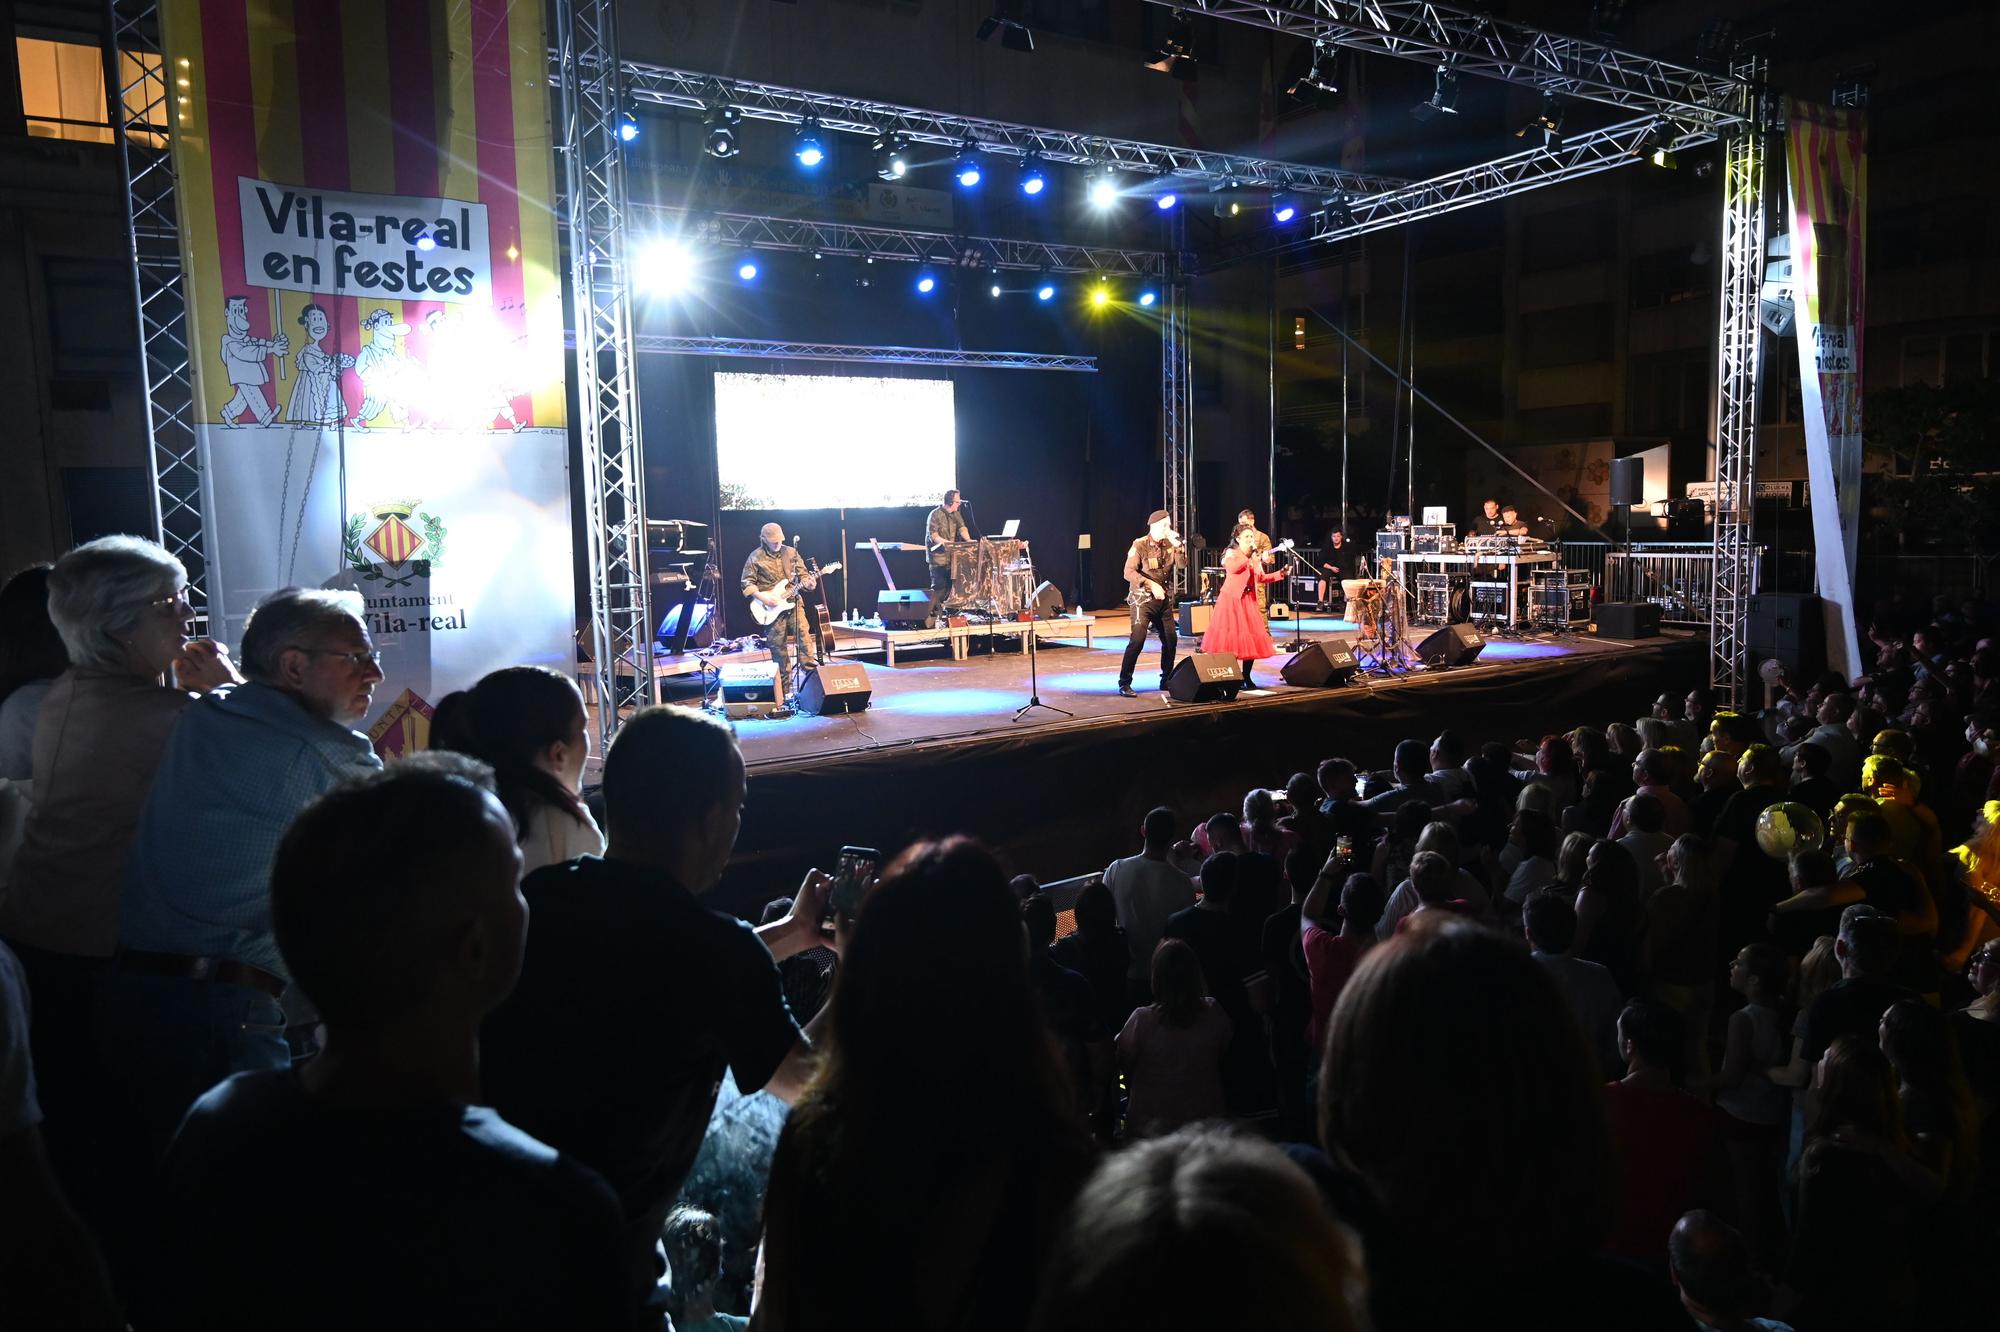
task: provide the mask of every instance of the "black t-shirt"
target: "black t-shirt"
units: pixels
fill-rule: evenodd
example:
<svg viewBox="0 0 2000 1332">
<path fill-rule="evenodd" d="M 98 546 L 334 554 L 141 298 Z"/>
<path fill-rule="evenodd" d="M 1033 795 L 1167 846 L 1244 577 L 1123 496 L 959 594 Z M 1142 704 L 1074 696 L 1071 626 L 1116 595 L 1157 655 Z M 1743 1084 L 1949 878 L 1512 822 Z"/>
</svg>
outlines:
<svg viewBox="0 0 2000 1332">
<path fill-rule="evenodd" d="M 1376 841 L 1381 833 L 1381 825 L 1375 815 L 1358 800 L 1337 800 L 1329 798 L 1321 803 L 1320 810 L 1330 820 L 1334 845 L 1342 834 L 1350 836 L 1352 860 L 1356 866 L 1364 868 L 1370 865 Z"/>
<path fill-rule="evenodd" d="M 767 949 L 745 922 L 707 908 L 685 890 L 654 871 L 626 863 L 587 857 L 537 870 L 522 883 L 532 920 L 520 982 L 510 998 L 484 1025 L 481 1075 L 492 1103 L 510 1120 L 598 1170 L 617 1192 L 630 1220 L 643 1223 L 672 1203 L 696 1157 L 726 1068 L 745 1094 L 762 1088 L 802 1035 L 783 997 L 778 969 Z"/>
<path fill-rule="evenodd" d="M 1232 1019 L 1241 1023 L 1251 1018 L 1243 979 L 1259 969 L 1258 940 L 1245 920 L 1230 911 L 1212 910 L 1198 905 L 1170 914 L 1163 928 L 1163 937 L 1183 940 L 1194 950 L 1201 965 L 1209 992 Z"/>
<path fill-rule="evenodd" d="M 1876 978 L 1846 978 L 1832 986 L 1818 997 L 1808 1011 L 1804 1033 L 1804 1055 L 1808 1063 L 1816 1063 L 1835 1038 L 1844 1035 L 1862 1036 L 1872 1044 L 1877 1041 L 1877 1028 L 1882 1014 L 1895 1003 L 1916 996 L 1909 990 Z"/>
<path fill-rule="evenodd" d="M 208 1092 L 189 1112 L 164 1163 L 165 1221 L 159 1235 L 159 1279 L 148 1291 L 161 1307 L 140 1326 L 195 1329 L 351 1329 L 373 1327 L 444 1329 L 628 1329 L 633 1316 L 620 1210 L 610 1190 L 594 1173 L 476 1105 L 373 1111 L 333 1107 L 310 1097 L 293 1070 L 238 1074 Z"/>
<path fill-rule="evenodd" d="M 1318 561 L 1319 565 L 1329 578 L 1338 581 L 1357 577 L 1352 571 L 1358 567 L 1354 558 L 1359 552 L 1356 546 L 1344 545 L 1338 548 L 1329 546 L 1324 549 Z"/>
</svg>

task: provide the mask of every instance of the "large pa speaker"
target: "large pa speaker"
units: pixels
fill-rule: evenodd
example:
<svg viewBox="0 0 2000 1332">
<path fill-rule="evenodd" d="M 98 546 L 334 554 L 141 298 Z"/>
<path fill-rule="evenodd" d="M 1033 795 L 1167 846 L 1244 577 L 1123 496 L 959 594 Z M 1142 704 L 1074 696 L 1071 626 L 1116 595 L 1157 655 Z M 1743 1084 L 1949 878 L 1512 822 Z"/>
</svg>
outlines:
<svg viewBox="0 0 2000 1332">
<path fill-rule="evenodd" d="M 1444 669 L 1473 663 L 1484 649 L 1485 640 L 1471 624 L 1458 623 L 1448 625 L 1425 638 L 1417 648 L 1417 656 L 1430 669 Z"/>
<path fill-rule="evenodd" d="M 1643 503 L 1644 485 L 1644 459 L 1636 457 L 1611 460 L 1609 484 L 1610 490 L 1609 502 L 1613 505 L 1637 505 Z"/>
<path fill-rule="evenodd" d="M 1064 600 L 1060 591 L 1051 583 L 1044 580 L 1033 589 L 1027 609 L 1031 610 L 1036 620 L 1050 620 L 1060 618 L 1064 612 Z"/>
<path fill-rule="evenodd" d="M 1826 659 L 1824 610 L 1819 596 L 1800 593 L 1760 593 L 1750 597 L 1748 608 L 1748 645 L 1753 655 L 1781 660 L 1792 680 L 1803 680 L 1825 668 Z"/>
<path fill-rule="evenodd" d="M 930 592 L 925 589 L 884 590 L 878 593 L 877 612 L 884 628 L 918 628 L 929 627 L 933 613 L 933 602 Z"/>
<path fill-rule="evenodd" d="M 1652 602 L 1629 603 L 1615 603 L 1608 602 L 1597 605 L 1595 616 L 1599 636 L 1627 640 L 1658 636 L 1660 632 L 1660 607 Z"/>
<path fill-rule="evenodd" d="M 1358 668 L 1352 652 L 1345 640 L 1331 639 L 1310 642 L 1281 667 L 1281 676 L 1288 685 L 1315 688 L 1345 685 L 1355 674 Z"/>
<path fill-rule="evenodd" d="M 801 711 L 819 715 L 860 712 L 868 708 L 873 689 L 865 668 L 860 662 L 832 661 L 807 670 L 796 700 Z"/>
<path fill-rule="evenodd" d="M 1197 652 L 1181 659 L 1168 679 L 1167 692 L 1174 701 L 1186 703 L 1235 700 L 1242 684 L 1242 670 L 1240 661 L 1231 654 Z"/>
</svg>

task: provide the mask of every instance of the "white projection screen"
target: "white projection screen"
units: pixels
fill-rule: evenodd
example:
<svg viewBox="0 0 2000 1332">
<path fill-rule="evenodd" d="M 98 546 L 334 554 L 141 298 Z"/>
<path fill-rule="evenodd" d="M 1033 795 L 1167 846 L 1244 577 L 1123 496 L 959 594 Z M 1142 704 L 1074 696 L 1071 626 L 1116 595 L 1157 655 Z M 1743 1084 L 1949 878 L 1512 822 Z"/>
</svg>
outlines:
<svg viewBox="0 0 2000 1332">
<path fill-rule="evenodd" d="M 931 507 L 955 484 L 954 385 L 950 379 L 716 372 L 714 376 L 718 479 L 723 510 Z"/>
</svg>

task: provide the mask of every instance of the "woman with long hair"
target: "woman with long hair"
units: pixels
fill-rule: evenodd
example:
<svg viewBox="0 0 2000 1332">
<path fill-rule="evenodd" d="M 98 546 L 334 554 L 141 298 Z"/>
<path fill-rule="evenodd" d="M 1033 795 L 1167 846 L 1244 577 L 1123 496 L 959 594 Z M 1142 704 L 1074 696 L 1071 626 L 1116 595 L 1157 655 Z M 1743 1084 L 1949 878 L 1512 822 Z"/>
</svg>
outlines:
<svg viewBox="0 0 2000 1332">
<path fill-rule="evenodd" d="M 581 776 L 589 751 L 583 700 L 574 682 L 554 670 L 536 666 L 515 666 L 488 673 L 470 689 L 449 694 L 437 705 L 431 728 L 431 747 L 475 756 L 493 767 L 501 800 L 514 818 L 523 857 L 523 875 L 550 864 L 604 852 L 605 840 L 579 795 Z"/>
<path fill-rule="evenodd" d="M 1365 955 L 1333 1010 L 1319 1087 L 1321 1143 L 1335 1162 L 1359 1175 L 1380 1211 L 1363 1225 L 1375 1327 L 1381 1332 L 1460 1327 L 1684 1329 L 1687 1321 L 1670 1294 L 1636 1269 L 1596 1255 L 1613 1222 L 1617 1165 L 1598 1064 L 1551 973 L 1514 941 L 1469 922 L 1448 918 L 1430 928 L 1407 931 Z M 1477 1123 L 1466 1119 L 1467 1097 L 1478 1099 Z"/>
<path fill-rule="evenodd" d="M 1777 1313 L 1797 1325 L 1836 1332 L 1912 1328 L 1916 1283 L 1910 1231 L 1924 1206 L 1940 1194 L 1936 1180 L 1909 1156 L 1892 1066 L 1873 1040 L 1859 1034 L 1836 1037 L 1815 1068 L 1813 1106 L 1798 1174 L 1797 1225 Z"/>
<path fill-rule="evenodd" d="M 1562 838 L 1555 860 L 1555 877 L 1550 886 L 1573 898 L 1582 888 L 1586 872 L 1590 849 L 1599 839 L 1586 832 L 1571 832 Z"/>
<path fill-rule="evenodd" d="M 1285 573 L 1267 568 L 1268 552 L 1260 553 L 1257 548 L 1259 535 L 1253 527 L 1240 530 L 1222 557 L 1226 578 L 1217 598 L 1210 624 L 1201 641 L 1202 652 L 1227 653 L 1240 659 L 1244 690 L 1258 689 L 1252 674 L 1257 661 L 1276 654 L 1258 599 L 1259 586 L 1283 580 Z"/>
<path fill-rule="evenodd" d="M 968 838 L 916 843 L 893 861 L 863 902 L 841 952 L 819 1071 L 788 1117 L 772 1163 L 765 1204 L 765 1281 L 752 1326 L 778 1330 L 878 1326 L 887 1292 L 895 1292 L 898 1325 L 923 1328 L 1019 1329 L 1027 1320 L 1058 1223 L 1091 1167 L 1091 1149 L 1060 1069 L 1031 984 L 1018 904 L 993 854 Z"/>
<path fill-rule="evenodd" d="M 1134 1010 L 1116 1039 L 1117 1060 L 1130 1092 L 1126 1119 L 1128 1137 L 1156 1136 L 1198 1120 L 1219 1117 L 1225 1112 L 1223 1065 L 1233 1034 L 1232 1022 L 1209 992 L 1196 952 L 1182 939 L 1165 939 L 1157 946 L 1151 963 L 1152 1004 Z"/>
<path fill-rule="evenodd" d="M 1253 852 L 1271 856 L 1282 864 L 1288 855 L 1302 843 L 1297 833 L 1282 826 L 1278 817 L 1276 796 L 1271 790 L 1259 787 L 1247 792 L 1242 805 L 1241 831 L 1246 848 Z"/>
<path fill-rule="evenodd" d="M 1582 885 L 1575 902 L 1579 928 L 1570 954 L 1608 967 L 1624 995 L 1631 996 L 1639 991 L 1646 922 L 1636 864 L 1630 852 L 1621 844 L 1601 839 L 1590 846 Z"/>
</svg>

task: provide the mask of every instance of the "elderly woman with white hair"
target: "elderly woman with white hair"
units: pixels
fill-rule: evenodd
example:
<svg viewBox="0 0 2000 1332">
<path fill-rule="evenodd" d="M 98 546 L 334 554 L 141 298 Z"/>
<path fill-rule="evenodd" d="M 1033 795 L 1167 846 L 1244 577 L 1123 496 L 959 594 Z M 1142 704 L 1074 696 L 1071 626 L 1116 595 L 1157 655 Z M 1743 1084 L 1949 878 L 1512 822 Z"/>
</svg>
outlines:
<svg viewBox="0 0 2000 1332">
<path fill-rule="evenodd" d="M 239 679 L 220 646 L 188 638 L 192 617 L 185 567 L 159 545 L 136 537 L 114 536 L 88 542 L 67 553 L 48 573 L 48 610 L 70 658 L 70 667 L 51 684 L 37 713 L 32 756 L 34 801 L 18 854 L 0 894 L 0 932 L 21 958 L 35 996 L 33 1051 L 52 1130 L 63 1118 L 55 1107 L 78 1089 L 70 1074 L 89 1046 L 90 973 L 114 954 L 118 939 L 120 901 L 128 851 L 167 739 L 192 695 Z"/>
</svg>

